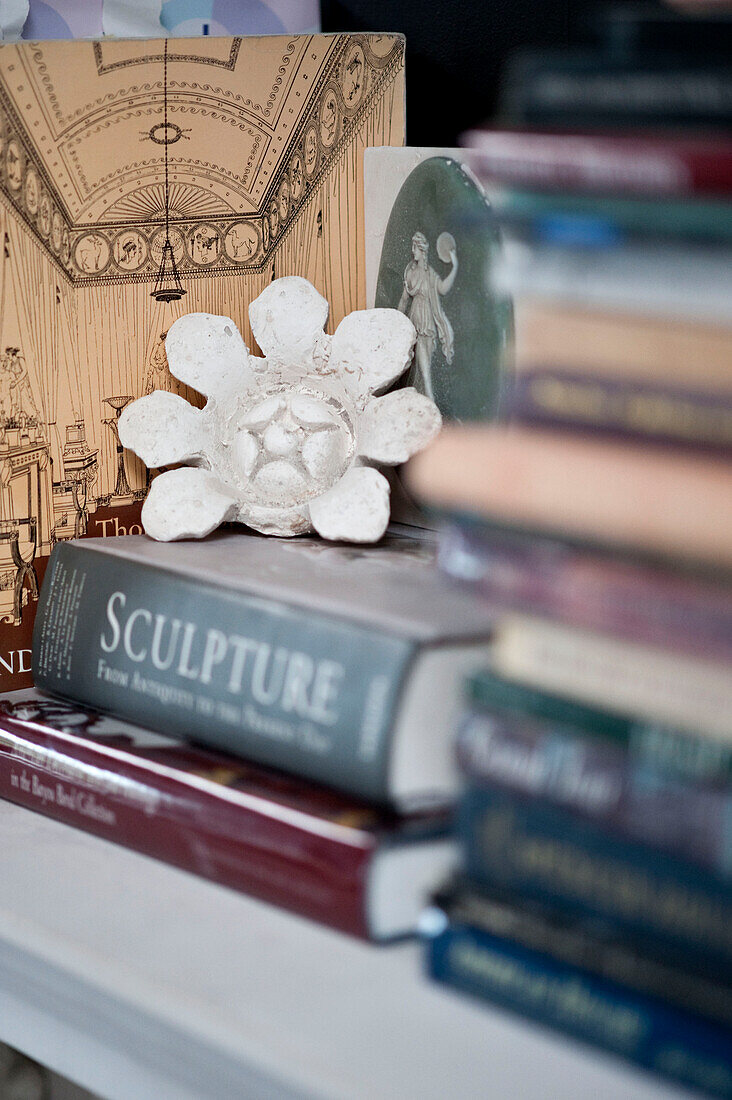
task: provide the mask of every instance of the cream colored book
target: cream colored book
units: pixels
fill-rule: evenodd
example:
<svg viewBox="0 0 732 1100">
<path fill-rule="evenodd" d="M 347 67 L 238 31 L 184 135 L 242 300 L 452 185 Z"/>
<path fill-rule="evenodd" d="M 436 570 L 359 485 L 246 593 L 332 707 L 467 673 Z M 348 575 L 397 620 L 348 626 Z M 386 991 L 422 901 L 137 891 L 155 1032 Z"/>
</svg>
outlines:
<svg viewBox="0 0 732 1100">
<path fill-rule="evenodd" d="M 696 391 L 732 393 L 732 328 L 670 319 L 660 319 L 628 313 L 616 313 L 521 297 L 514 305 L 516 332 L 516 367 L 518 371 L 539 366 L 555 367 L 624 380 L 637 380 L 683 387 Z"/>
<path fill-rule="evenodd" d="M 507 678 L 524 682 L 558 695 L 564 695 L 602 708 L 701 733 L 728 742 L 732 741 L 732 677 L 728 664 L 686 656 L 541 619 L 519 616 L 509 616 L 497 625 L 491 666 Z"/>
<path fill-rule="evenodd" d="M 722 459 L 533 429 L 496 426 L 448 426 L 428 449 L 414 458 L 407 468 L 407 484 L 419 500 L 434 507 L 474 513 L 497 523 L 632 551 L 693 560 L 728 569 L 732 567 L 732 468 Z"/>
</svg>

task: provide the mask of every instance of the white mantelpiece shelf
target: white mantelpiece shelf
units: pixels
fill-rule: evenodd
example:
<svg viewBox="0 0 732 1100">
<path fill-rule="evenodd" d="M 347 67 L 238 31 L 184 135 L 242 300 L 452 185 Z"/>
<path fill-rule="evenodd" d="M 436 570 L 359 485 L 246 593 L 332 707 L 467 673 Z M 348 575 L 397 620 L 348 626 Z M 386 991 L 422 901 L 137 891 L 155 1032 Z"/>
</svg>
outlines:
<svg viewBox="0 0 732 1100">
<path fill-rule="evenodd" d="M 595 1100 L 667 1100 L 687 1095 L 611 1058 L 431 985 L 422 975 L 418 944 L 373 948 L 11 805 L 0 802 L 0 1038 L 110 1100 L 267 1100 L 286 1097 L 379 1100 L 556 1100 L 563 1097 L 591 1097 Z"/>
</svg>

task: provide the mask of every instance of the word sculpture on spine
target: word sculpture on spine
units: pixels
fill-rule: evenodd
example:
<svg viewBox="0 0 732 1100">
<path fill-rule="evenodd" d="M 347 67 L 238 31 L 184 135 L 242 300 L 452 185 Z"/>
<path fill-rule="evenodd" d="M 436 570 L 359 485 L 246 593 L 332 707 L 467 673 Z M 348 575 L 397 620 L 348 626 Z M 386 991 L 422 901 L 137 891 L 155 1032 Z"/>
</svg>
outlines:
<svg viewBox="0 0 732 1100">
<path fill-rule="evenodd" d="M 395 309 L 372 309 L 348 314 L 332 337 L 324 333 L 329 304 L 309 282 L 296 276 L 274 280 L 248 308 L 252 331 L 265 357 L 252 356 L 232 320 L 199 312 L 182 316 L 169 329 L 165 348 L 172 375 L 208 398 L 205 407 L 199 411 L 178 395 L 158 390 L 128 405 L 119 420 L 120 441 L 152 469 L 176 465 L 154 478 L 141 515 L 146 533 L 162 541 L 204 537 L 225 521 L 236 521 L 265 534 L 292 536 L 315 531 L 325 539 L 367 543 L 379 540 L 389 520 L 389 483 L 375 465 L 397 466 L 429 443 L 440 430 L 441 418 L 435 403 L 411 387 L 387 391 L 409 366 L 417 334 L 411 320 Z"/>
</svg>

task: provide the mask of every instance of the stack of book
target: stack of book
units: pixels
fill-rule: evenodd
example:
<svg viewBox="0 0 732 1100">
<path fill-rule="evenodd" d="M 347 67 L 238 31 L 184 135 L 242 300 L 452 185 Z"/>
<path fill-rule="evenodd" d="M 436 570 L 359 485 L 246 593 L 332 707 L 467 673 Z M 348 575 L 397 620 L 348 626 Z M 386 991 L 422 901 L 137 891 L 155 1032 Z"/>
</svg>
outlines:
<svg viewBox="0 0 732 1100">
<path fill-rule="evenodd" d="M 732 274 L 732 139 L 728 136 L 643 136 L 637 134 L 482 130 L 468 134 L 476 166 L 503 226 L 504 256 L 493 275 L 495 288 L 517 298 L 518 368 L 525 402 L 532 400 L 532 378 L 523 379 L 527 370 L 541 367 L 590 375 L 596 388 L 574 393 L 576 423 L 601 421 L 594 406 L 599 387 L 615 379 L 615 388 L 606 388 L 603 408 L 622 401 L 616 383 L 635 383 L 634 404 L 656 397 L 696 398 L 685 420 L 698 408 L 690 433 L 692 443 L 706 442 L 700 419 L 711 418 L 709 443 L 718 444 L 723 423 L 728 433 L 720 437 L 729 445 L 729 403 L 713 417 L 714 397 L 721 390 L 728 402 Z M 648 417 L 650 434 L 662 439 L 674 409 Z M 643 407 L 637 409 L 629 426 L 642 427 Z M 547 395 L 544 417 L 552 412 Z"/>
<path fill-rule="evenodd" d="M 434 567 L 435 541 L 394 534 L 368 550 L 303 539 L 292 542 L 230 532 L 197 543 L 161 544 L 141 536 L 70 541 L 54 548 L 41 595 L 34 634 L 35 689 L 10 694 L 0 701 L 0 796 L 352 934 L 383 942 L 413 932 L 428 896 L 456 862 L 449 812 L 459 784 L 451 747 L 460 703 L 460 686 L 468 671 L 488 658 L 491 618 L 468 597 L 445 593 Z"/>
<path fill-rule="evenodd" d="M 484 132 L 478 137 L 488 187 L 501 197 L 509 246 L 498 281 L 515 299 L 517 368 L 503 399 L 507 424 L 450 427 L 410 468 L 409 483 L 416 496 L 445 519 L 439 560 L 446 575 L 481 600 L 497 622 L 489 663 L 469 680 L 470 703 L 458 737 L 458 756 L 467 783 L 459 816 L 464 875 L 439 897 L 425 919 L 430 972 L 444 982 L 562 1029 L 715 1096 L 732 1096 L 732 781 L 732 466 L 732 284 L 728 224 L 732 211 L 732 147 L 726 139 Z"/>
<path fill-rule="evenodd" d="M 470 680 L 471 705 L 458 733 L 458 754 L 467 782 L 458 817 L 463 859 L 460 877 L 434 899 L 421 924 L 427 939 L 429 973 L 439 981 L 622 1056 L 639 1065 L 719 1097 L 732 1096 L 732 900 L 729 887 L 728 821 L 730 805 L 729 762 L 687 733 L 541 691 L 487 668 Z"/>
</svg>

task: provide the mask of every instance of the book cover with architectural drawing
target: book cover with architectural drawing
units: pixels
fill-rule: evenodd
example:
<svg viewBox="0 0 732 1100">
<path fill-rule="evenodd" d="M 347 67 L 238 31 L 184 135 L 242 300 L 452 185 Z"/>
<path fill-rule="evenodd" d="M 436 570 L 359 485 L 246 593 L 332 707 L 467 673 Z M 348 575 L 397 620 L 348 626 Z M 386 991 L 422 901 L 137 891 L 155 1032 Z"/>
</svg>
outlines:
<svg viewBox="0 0 732 1100">
<path fill-rule="evenodd" d="M 364 305 L 362 159 L 364 147 L 404 143 L 404 40 L 397 34 L 340 34 L 242 38 L 25 42 L 0 46 L 0 691 L 29 685 L 31 630 L 38 590 L 51 548 L 58 540 L 139 531 L 139 513 L 150 475 L 133 455 L 120 449 L 116 427 L 120 412 L 131 400 L 154 389 L 180 389 L 167 370 L 163 339 L 172 322 L 184 312 L 203 311 L 231 316 L 253 348 L 246 307 L 271 279 L 293 273 L 307 277 L 331 303 L 330 332 L 347 312 Z"/>
</svg>

